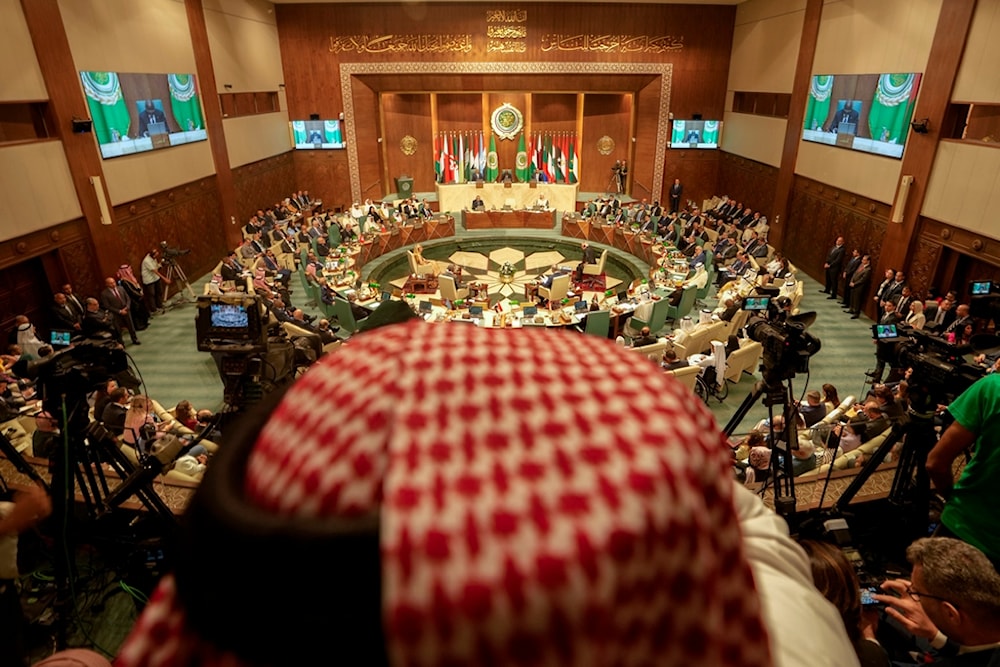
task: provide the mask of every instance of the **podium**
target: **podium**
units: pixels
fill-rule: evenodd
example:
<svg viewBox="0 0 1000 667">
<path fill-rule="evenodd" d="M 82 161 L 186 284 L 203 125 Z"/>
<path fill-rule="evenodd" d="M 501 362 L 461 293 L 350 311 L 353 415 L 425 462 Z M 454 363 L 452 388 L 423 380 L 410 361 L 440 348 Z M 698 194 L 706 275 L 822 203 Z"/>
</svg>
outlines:
<svg viewBox="0 0 1000 667">
<path fill-rule="evenodd" d="M 395 179 L 397 196 L 401 199 L 408 199 L 412 197 L 413 191 L 413 177 L 402 175 Z"/>
</svg>

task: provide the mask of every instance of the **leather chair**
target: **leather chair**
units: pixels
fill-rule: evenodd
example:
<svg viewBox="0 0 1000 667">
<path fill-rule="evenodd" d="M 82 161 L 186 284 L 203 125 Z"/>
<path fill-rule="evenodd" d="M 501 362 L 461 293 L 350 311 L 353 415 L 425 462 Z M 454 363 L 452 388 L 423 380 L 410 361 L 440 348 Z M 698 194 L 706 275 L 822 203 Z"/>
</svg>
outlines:
<svg viewBox="0 0 1000 667">
<path fill-rule="evenodd" d="M 545 299 L 549 302 L 550 306 L 557 303 L 567 296 L 570 284 L 571 274 L 561 274 L 554 277 L 551 283 L 551 287 L 540 286 L 538 289 L 539 296 Z"/>
<path fill-rule="evenodd" d="M 440 274 L 438 277 L 438 285 L 440 293 L 442 299 L 448 300 L 453 302 L 467 297 L 469 293 L 469 288 L 457 288 L 454 277 L 449 275 Z"/>
<path fill-rule="evenodd" d="M 607 337 L 610 326 L 610 312 L 606 310 L 591 311 L 586 315 L 585 328 L 581 331 L 586 334 L 595 335 L 603 338 Z"/>
<path fill-rule="evenodd" d="M 700 366 L 694 365 L 696 366 L 689 366 L 669 371 L 668 372 L 690 390 L 694 392 L 697 377 L 702 369 Z"/>
<path fill-rule="evenodd" d="M 734 383 L 739 383 L 744 371 L 754 373 L 757 369 L 762 352 L 762 347 L 761 343 L 754 341 L 750 341 L 735 351 L 731 353 L 727 359 L 727 366 L 725 375 L 725 379 Z"/>
<path fill-rule="evenodd" d="M 583 275 L 581 283 L 589 286 L 596 285 L 598 277 L 604 274 L 608 252 L 605 248 L 602 252 L 596 264 L 583 264 Z"/>
</svg>

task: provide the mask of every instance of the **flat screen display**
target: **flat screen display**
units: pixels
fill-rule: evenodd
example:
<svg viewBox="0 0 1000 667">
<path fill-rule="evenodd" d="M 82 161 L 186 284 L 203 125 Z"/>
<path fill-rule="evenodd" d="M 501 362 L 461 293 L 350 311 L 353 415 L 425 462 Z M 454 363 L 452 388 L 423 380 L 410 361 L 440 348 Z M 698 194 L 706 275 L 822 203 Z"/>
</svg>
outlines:
<svg viewBox="0 0 1000 667">
<path fill-rule="evenodd" d="M 211 311 L 211 326 L 215 328 L 230 329 L 242 329 L 249 327 L 249 317 L 246 308 L 241 305 L 222 303 L 214 303 L 210 305 Z"/>
<path fill-rule="evenodd" d="M 971 295 L 976 296 L 989 295 L 991 291 L 992 281 L 976 281 L 971 283 L 970 290 Z"/>
<path fill-rule="evenodd" d="M 722 122 L 717 120 L 673 120 L 672 127 L 670 145 L 673 148 L 683 149 L 687 148 L 702 149 L 717 149 L 721 132 Z"/>
<path fill-rule="evenodd" d="M 71 342 L 71 332 L 67 330 L 52 330 L 50 333 L 50 344 L 54 347 L 62 347 L 69 346 Z"/>
<path fill-rule="evenodd" d="M 749 311 L 762 311 L 767 310 L 770 303 L 770 297 L 747 297 L 744 302 L 743 309 Z"/>
<path fill-rule="evenodd" d="M 196 78 L 193 74 L 163 74 L 81 71 L 80 75 L 85 96 L 93 123 L 92 130 L 98 142 L 102 157 L 106 159 L 161 149 L 193 142 L 203 141 L 207 138 Z"/>
<path fill-rule="evenodd" d="M 342 131 L 341 120 L 298 120 L 290 122 L 290 128 L 293 145 L 295 149 L 342 149 L 346 147 Z"/>
<path fill-rule="evenodd" d="M 840 75 L 823 74 L 812 77 L 805 115 L 802 139 L 900 159 L 910 130 L 910 125 L 921 78 L 921 73 L 884 73 Z"/>
</svg>

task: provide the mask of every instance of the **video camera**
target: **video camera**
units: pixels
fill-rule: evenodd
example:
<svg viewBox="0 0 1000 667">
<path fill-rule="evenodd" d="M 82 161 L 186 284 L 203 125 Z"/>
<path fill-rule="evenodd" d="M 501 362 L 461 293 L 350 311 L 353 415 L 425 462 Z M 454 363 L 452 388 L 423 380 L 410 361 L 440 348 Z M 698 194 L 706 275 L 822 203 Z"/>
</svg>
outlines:
<svg viewBox="0 0 1000 667">
<path fill-rule="evenodd" d="M 202 352 L 259 353 L 267 350 L 267 334 L 258 296 L 237 293 L 212 296 L 199 296 L 196 303 L 197 310 L 196 322 L 197 349 Z"/>
<path fill-rule="evenodd" d="M 762 376 L 769 385 L 793 378 L 795 374 L 808 372 L 809 358 L 817 353 L 821 347 L 821 340 L 806 332 L 806 328 L 815 320 L 815 313 L 790 316 L 776 307 L 775 300 L 768 296 L 753 295 L 745 298 L 742 308 L 753 314 L 745 329 L 749 338 L 762 344 Z"/>
<path fill-rule="evenodd" d="M 968 290 L 970 313 L 973 317 L 985 320 L 1000 320 L 1000 282 L 989 280 L 976 280 L 970 282 Z"/>
<path fill-rule="evenodd" d="M 165 240 L 160 243 L 161 252 L 164 260 L 172 260 L 185 255 L 192 251 L 189 249 L 182 249 L 169 246 Z"/>
<path fill-rule="evenodd" d="M 898 327 L 898 337 L 889 339 L 878 339 L 877 354 L 882 360 L 896 368 L 912 368 L 911 402 L 917 410 L 931 410 L 938 404 L 948 404 L 986 374 L 986 368 L 967 362 L 964 356 L 972 351 L 969 346 L 957 346 L 936 335 L 907 327 Z M 924 392 L 914 390 L 924 386 Z"/>
</svg>

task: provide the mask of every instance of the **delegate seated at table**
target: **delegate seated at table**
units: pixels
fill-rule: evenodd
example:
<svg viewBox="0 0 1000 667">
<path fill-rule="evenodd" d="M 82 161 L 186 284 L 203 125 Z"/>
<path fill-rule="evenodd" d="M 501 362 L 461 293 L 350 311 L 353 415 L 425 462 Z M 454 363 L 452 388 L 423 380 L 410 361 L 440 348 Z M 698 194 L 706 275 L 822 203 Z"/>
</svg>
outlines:
<svg viewBox="0 0 1000 667">
<path fill-rule="evenodd" d="M 430 274 L 436 276 L 440 274 L 444 267 L 442 263 L 433 260 L 425 259 L 422 254 L 422 245 L 417 244 L 413 250 L 413 258 L 417 269 L 417 273 L 423 275 Z"/>
<path fill-rule="evenodd" d="M 553 265 L 550 270 L 550 272 L 539 277 L 540 285 L 546 288 L 551 288 L 553 279 L 560 275 L 570 273 L 571 271 L 558 265 Z"/>
</svg>

